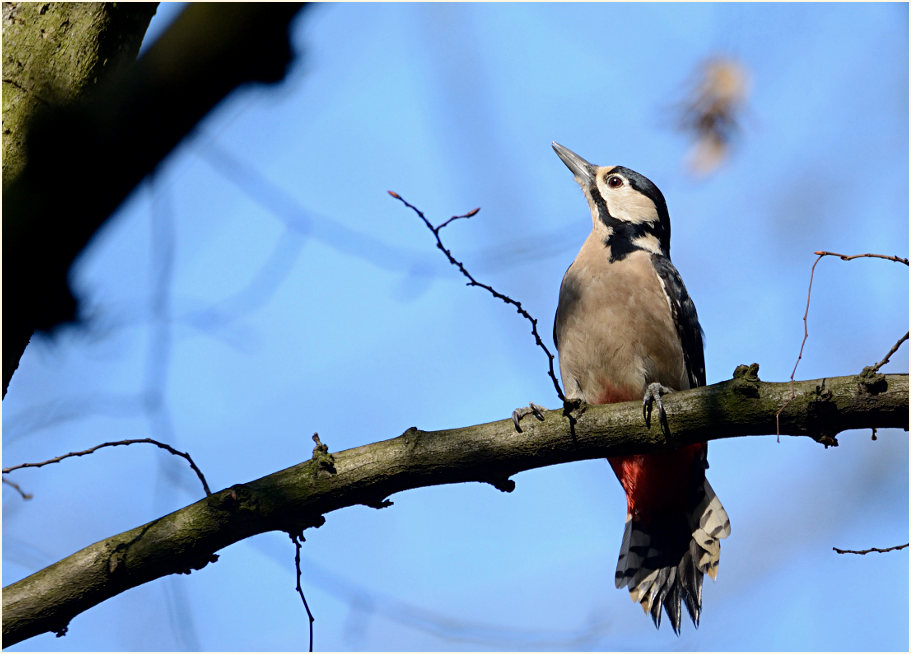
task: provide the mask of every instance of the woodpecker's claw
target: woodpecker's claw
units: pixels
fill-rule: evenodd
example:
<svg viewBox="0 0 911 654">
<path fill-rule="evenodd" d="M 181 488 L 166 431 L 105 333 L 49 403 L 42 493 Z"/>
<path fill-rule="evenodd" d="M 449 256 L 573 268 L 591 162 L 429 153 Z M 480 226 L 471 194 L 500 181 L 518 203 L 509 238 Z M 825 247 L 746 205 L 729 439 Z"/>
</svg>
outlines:
<svg viewBox="0 0 911 654">
<path fill-rule="evenodd" d="M 512 414 L 512 419 L 517 432 L 522 433 L 520 425 L 521 418 L 533 414 L 538 420 L 543 421 L 544 419 L 543 411 L 547 411 L 546 407 L 541 406 L 534 403 L 530 402 L 528 407 L 523 407 L 515 409 Z"/>
<path fill-rule="evenodd" d="M 670 436 L 670 432 L 665 411 L 661 397 L 664 394 L 672 392 L 672 389 L 668 388 L 657 382 L 648 385 L 643 400 L 643 415 L 646 425 L 649 430 L 653 403 L 657 407 L 660 422 L 665 436 Z"/>
</svg>

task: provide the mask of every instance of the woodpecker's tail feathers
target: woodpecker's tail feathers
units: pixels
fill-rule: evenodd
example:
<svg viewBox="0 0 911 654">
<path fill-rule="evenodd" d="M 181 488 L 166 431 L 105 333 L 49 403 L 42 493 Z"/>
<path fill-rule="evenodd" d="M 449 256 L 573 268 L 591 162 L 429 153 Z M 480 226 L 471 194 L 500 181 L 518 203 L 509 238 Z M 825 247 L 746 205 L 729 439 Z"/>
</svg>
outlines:
<svg viewBox="0 0 911 654">
<path fill-rule="evenodd" d="M 689 515 L 679 512 L 670 515 L 652 516 L 648 523 L 627 518 L 615 579 L 617 588 L 628 587 L 632 599 L 640 604 L 645 612 L 651 615 L 656 627 L 660 627 L 662 608 L 666 611 L 675 633 L 680 634 L 681 604 L 685 605 L 694 625 L 698 627 L 701 612 L 703 577 L 705 573 L 715 580 L 720 556 L 720 540 L 730 535 L 730 524 L 727 514 L 706 479 L 693 508 Z"/>
</svg>

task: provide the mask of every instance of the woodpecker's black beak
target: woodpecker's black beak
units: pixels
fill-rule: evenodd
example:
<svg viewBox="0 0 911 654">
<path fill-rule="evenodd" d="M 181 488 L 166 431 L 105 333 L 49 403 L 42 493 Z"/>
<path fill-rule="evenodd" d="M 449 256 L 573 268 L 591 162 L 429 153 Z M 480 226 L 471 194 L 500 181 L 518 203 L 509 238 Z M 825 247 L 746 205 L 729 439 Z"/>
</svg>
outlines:
<svg viewBox="0 0 911 654">
<path fill-rule="evenodd" d="M 567 148 L 555 142 L 552 142 L 552 147 L 563 162 L 573 173 L 577 182 L 582 186 L 585 187 L 593 183 L 595 178 L 595 167 L 578 155 Z"/>
</svg>

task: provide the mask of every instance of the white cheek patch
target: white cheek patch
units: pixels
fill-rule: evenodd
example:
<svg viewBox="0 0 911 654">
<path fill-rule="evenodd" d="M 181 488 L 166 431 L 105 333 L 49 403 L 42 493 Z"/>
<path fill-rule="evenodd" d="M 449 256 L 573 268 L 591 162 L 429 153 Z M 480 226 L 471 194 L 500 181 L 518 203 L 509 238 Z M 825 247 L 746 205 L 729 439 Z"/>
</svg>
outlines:
<svg viewBox="0 0 911 654">
<path fill-rule="evenodd" d="M 603 179 L 603 175 L 599 175 L 596 179 L 597 188 L 604 199 L 610 215 L 619 220 L 633 224 L 652 223 L 657 224 L 660 220 L 657 210 L 653 202 L 646 196 L 632 188 L 628 181 L 624 180 L 624 185 L 618 188 L 610 188 Z"/>
</svg>

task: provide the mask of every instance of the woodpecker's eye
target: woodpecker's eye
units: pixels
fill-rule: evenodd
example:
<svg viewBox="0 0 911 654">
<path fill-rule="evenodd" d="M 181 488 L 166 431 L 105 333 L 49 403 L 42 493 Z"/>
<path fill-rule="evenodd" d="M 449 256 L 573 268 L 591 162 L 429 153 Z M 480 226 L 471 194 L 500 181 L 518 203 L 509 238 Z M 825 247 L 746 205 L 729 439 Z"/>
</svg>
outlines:
<svg viewBox="0 0 911 654">
<path fill-rule="evenodd" d="M 608 185 L 612 188 L 618 188 L 623 185 L 623 179 L 616 175 L 612 175 L 607 179 Z"/>
</svg>

